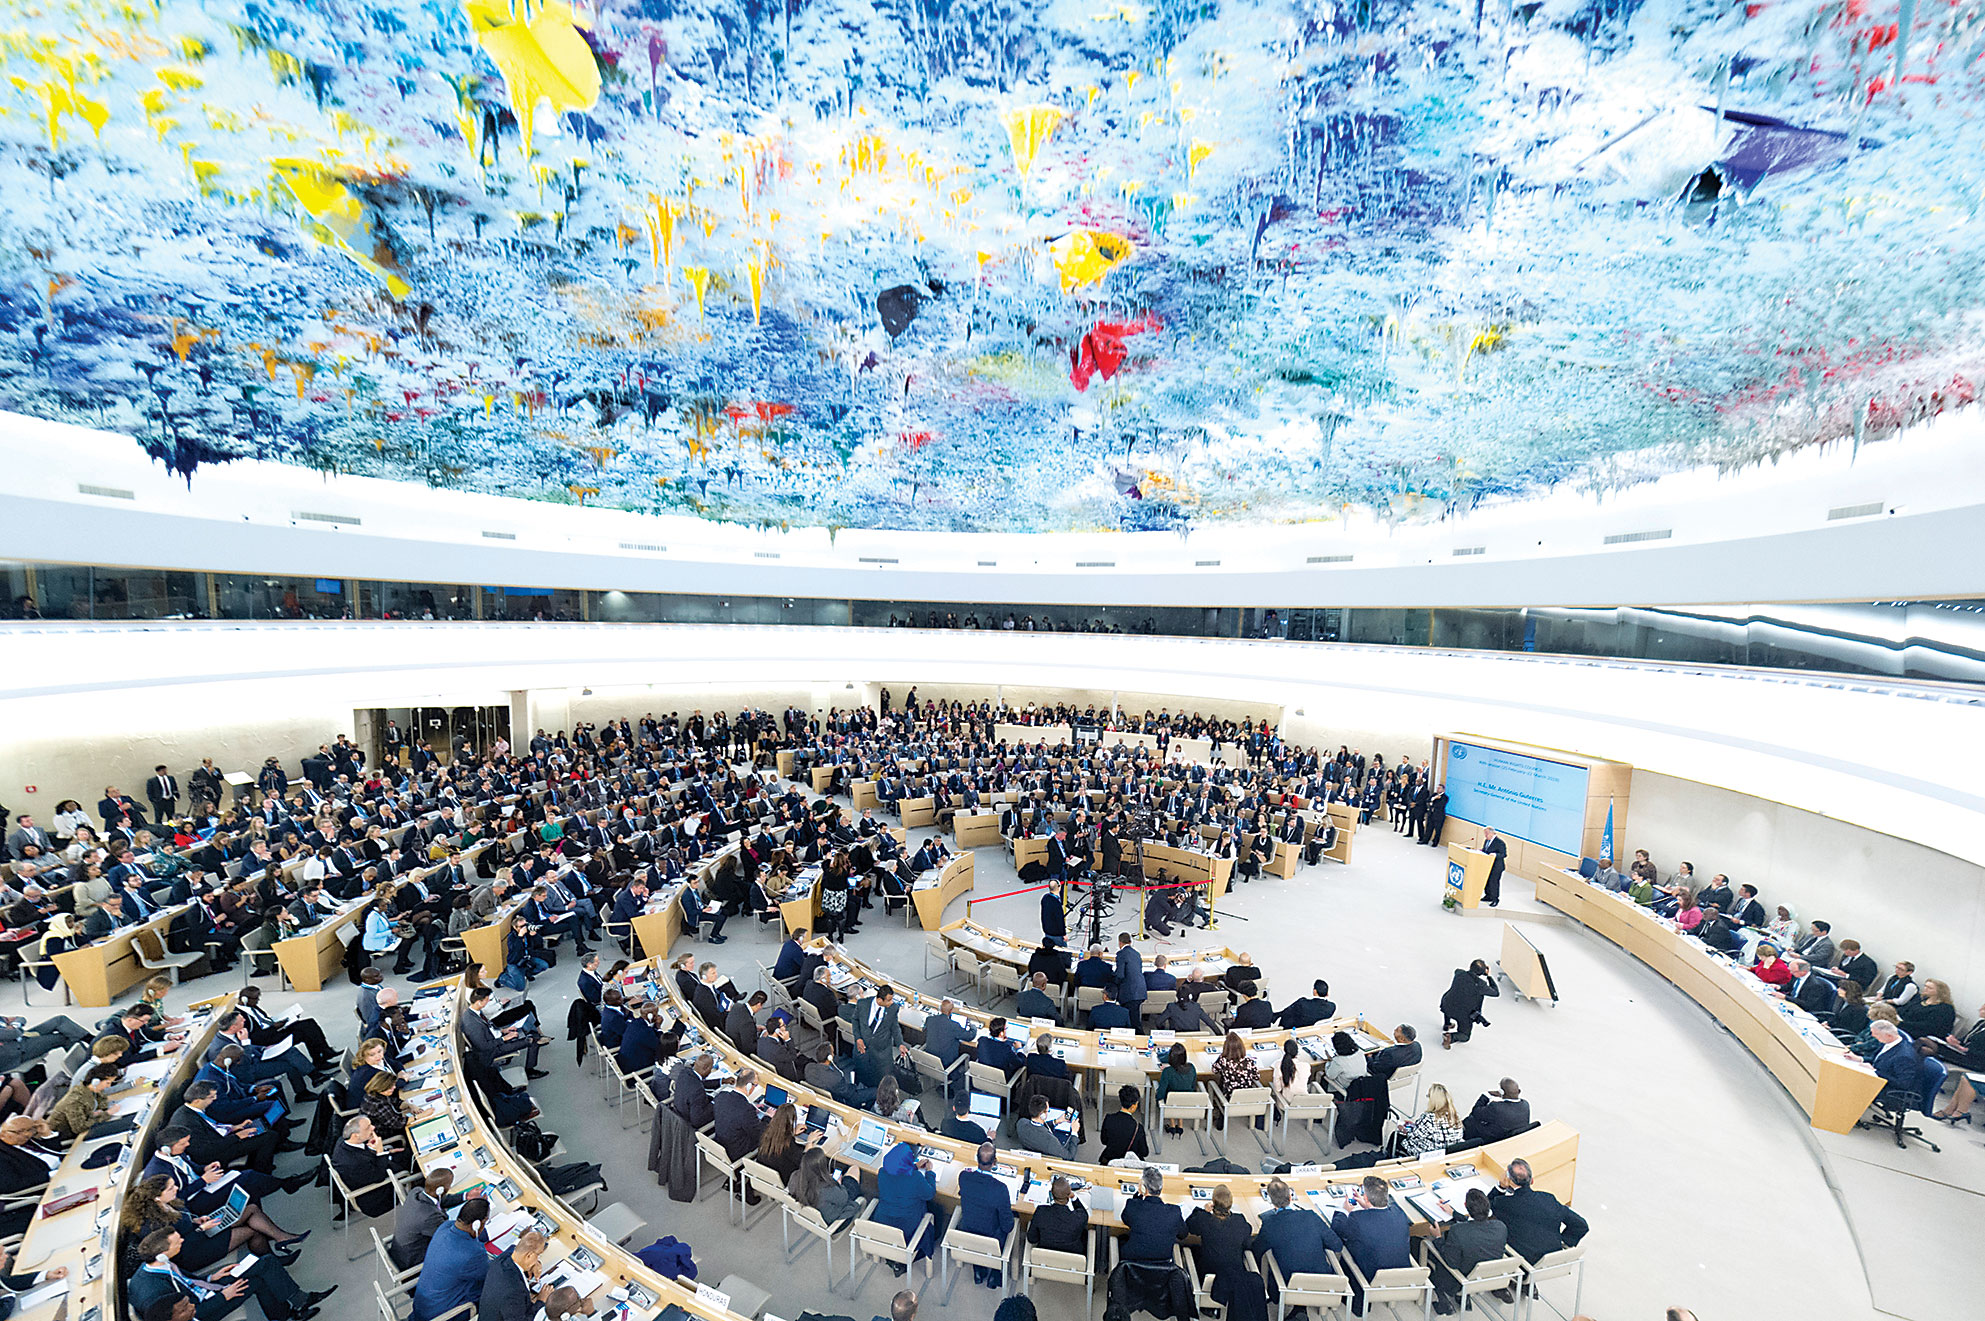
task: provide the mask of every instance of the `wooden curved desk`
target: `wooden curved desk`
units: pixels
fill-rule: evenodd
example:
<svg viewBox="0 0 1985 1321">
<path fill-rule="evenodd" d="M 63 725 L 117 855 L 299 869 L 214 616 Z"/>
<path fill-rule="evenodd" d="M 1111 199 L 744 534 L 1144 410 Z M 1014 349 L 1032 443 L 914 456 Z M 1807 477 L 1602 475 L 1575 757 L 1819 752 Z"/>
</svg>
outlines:
<svg viewBox="0 0 1985 1321">
<path fill-rule="evenodd" d="M 947 946 L 965 949 L 984 959 L 993 959 L 1024 970 L 1041 947 L 1039 941 L 1018 937 L 1002 929 L 990 927 L 968 918 L 946 924 L 938 930 Z M 1232 948 L 1209 946 L 1193 952 L 1164 951 L 1169 969 L 1200 966 L 1217 975 L 1239 959 Z M 1136 946 L 1147 961 L 1147 972 L 1155 951 L 1145 942 L 1137 942 Z M 1079 954 L 1079 948 L 1064 944 L 1064 949 Z"/>
<path fill-rule="evenodd" d="M 1394 1180 L 1417 1175 L 1425 1186 L 1443 1178 L 1448 1167 L 1471 1162 L 1485 1175 L 1499 1178 L 1510 1161 L 1520 1158 L 1530 1162 L 1536 1185 L 1570 1204 L 1575 1180 L 1579 1134 L 1561 1121 L 1551 1121 L 1520 1135 L 1459 1154 L 1393 1161 L 1332 1176 L 1329 1167 L 1301 1167 L 1282 1177 L 1301 1197 L 1333 1187 L 1350 1188 L 1369 1172 Z M 778 1076 L 768 1064 L 741 1053 L 716 1034 L 705 1029 L 682 998 L 671 977 L 647 984 L 654 999 L 667 1003 L 686 1026 L 682 1055 L 710 1051 L 729 1072 L 749 1066 L 763 1079 Z M 976 1162 L 976 1144 L 948 1138 L 913 1125 L 882 1119 L 891 1143 L 910 1142 L 937 1156 L 938 1197 L 947 1205 L 957 1204 L 956 1175 Z M 1134 1171 L 1001 1148 L 1000 1163 L 1043 1182 L 1063 1173 L 1107 1194 L 1137 1177 Z M 1235 1209 L 1257 1221 L 1268 1205 L 1263 1190 L 1267 1176 L 1165 1173 L 1165 1194 L 1170 1198 L 1189 1199 L 1190 1189 L 1229 1185 L 1235 1196 Z M 831 1156 L 873 1174 L 880 1162 L 864 1162 L 842 1153 L 861 1120 L 879 1120 L 879 1116 L 841 1104 L 800 1083 L 781 1078 L 777 1084 L 799 1104 L 822 1106 L 840 1122 L 825 1144 Z M 1091 1222 L 1110 1229 L 1122 1229 L 1115 1195 L 1091 1199 Z M 1403 1199 L 1416 1234 L 1430 1234 L 1433 1226 Z M 629 969 L 622 982 L 627 988 L 643 983 L 652 964 Z M 1034 1204 L 1022 1195 L 1014 1203 L 1015 1214 L 1029 1218 Z M 690 1032 L 701 1037 L 700 1045 L 690 1045 Z"/>
<path fill-rule="evenodd" d="M 15 1254 L 14 1271 L 35 1272 L 67 1267 L 67 1316 L 75 1321 L 93 1312 L 99 1318 L 122 1318 L 126 1315 L 117 1257 L 118 1214 L 130 1189 L 137 1183 L 158 1130 L 166 1123 L 169 1108 L 165 1102 L 192 1079 L 206 1050 L 217 1034 L 220 1017 L 235 1004 L 232 993 L 188 1006 L 208 1013 L 205 1021 L 190 1032 L 169 1073 L 156 1085 L 133 1086 L 107 1096 L 111 1104 L 156 1093 L 150 1108 L 133 1131 L 96 1141 L 80 1137 L 52 1174 L 41 1204 L 45 1206 L 76 1192 L 97 1188 L 97 1199 L 45 1218 L 38 1213 L 30 1223 Z M 120 1164 L 86 1170 L 82 1163 L 99 1149 L 123 1144 L 126 1154 Z M 51 1321 L 63 1299 L 53 1298 L 17 1313 L 16 1321 Z"/>
<path fill-rule="evenodd" d="M 141 963 L 140 953 L 165 953 L 168 928 L 191 905 L 178 903 L 165 908 L 148 920 L 119 929 L 99 940 L 51 956 L 76 1005 L 91 1007 L 108 1007 L 116 996 L 151 976 L 155 970 Z"/>
<path fill-rule="evenodd" d="M 926 931 L 937 931 L 943 926 L 943 915 L 950 902 L 973 889 L 975 866 L 973 853 L 968 849 L 945 863 L 935 882 L 914 886 L 910 895 L 922 928 Z"/>
<path fill-rule="evenodd" d="M 455 1172 L 455 1191 L 476 1180 L 485 1180 L 493 1214 L 524 1210 L 550 1225 L 540 1270 L 548 1272 L 582 1250 L 599 1262 L 591 1268 L 606 1279 L 587 1296 L 582 1311 L 607 1316 L 614 1289 L 638 1288 L 651 1302 L 629 1298 L 629 1321 L 650 1321 L 670 1303 L 705 1321 L 749 1321 L 686 1287 L 648 1269 L 631 1253 L 591 1227 L 587 1220 L 539 1182 L 536 1168 L 509 1149 L 475 1101 L 461 1064 L 464 1051 L 460 1026 L 466 1002 L 462 981 L 457 977 L 446 982 L 447 1018 L 441 1033 L 448 1043 L 435 1073 L 418 1081 L 403 1073 L 403 1092 L 410 1097 L 430 1093 L 437 1078 L 445 1093 L 439 1105 L 410 1110 L 409 1127 L 427 1118 L 452 1113 L 461 1119 L 462 1134 L 452 1148 L 415 1155 L 421 1173 L 444 1167 Z M 463 1102 L 452 1107 L 445 1097 L 446 1088 L 458 1089 Z"/>
<path fill-rule="evenodd" d="M 1546 867 L 1537 873 L 1537 898 L 1621 946 L 1680 988 L 1748 1047 L 1809 1115 L 1812 1127 L 1847 1134 L 1884 1085 L 1871 1068 L 1845 1050 L 1831 1033 L 1808 1014 L 1767 996 L 1763 984 L 1631 899 L 1584 880 L 1575 872 Z"/>
<path fill-rule="evenodd" d="M 343 963 L 347 943 L 339 934 L 348 924 L 361 924 L 350 936 L 354 940 L 362 938 L 362 923 L 376 899 L 376 892 L 368 892 L 359 901 L 308 930 L 272 943 L 286 977 L 298 991 L 320 991 Z"/>
</svg>

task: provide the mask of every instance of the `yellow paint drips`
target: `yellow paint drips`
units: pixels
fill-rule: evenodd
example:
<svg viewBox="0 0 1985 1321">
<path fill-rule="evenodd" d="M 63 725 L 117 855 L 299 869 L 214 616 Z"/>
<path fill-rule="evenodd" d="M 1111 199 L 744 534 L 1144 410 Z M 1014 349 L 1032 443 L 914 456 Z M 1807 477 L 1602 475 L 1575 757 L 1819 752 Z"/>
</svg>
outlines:
<svg viewBox="0 0 1985 1321">
<path fill-rule="evenodd" d="M 1001 119 L 1006 129 L 1016 165 L 1023 176 L 1029 174 L 1040 149 L 1047 143 L 1065 116 L 1063 111 L 1051 105 L 1033 105 L 1002 112 Z"/>
<path fill-rule="evenodd" d="M 314 161 L 297 158 L 278 158 L 270 161 L 274 181 L 288 190 L 305 214 L 298 222 L 305 235 L 344 254 L 356 264 L 381 279 L 395 298 L 404 298 L 412 288 L 403 278 L 382 266 L 368 254 L 372 242 L 364 218 L 362 204 L 332 171 Z"/>
<path fill-rule="evenodd" d="M 463 0 L 475 39 L 503 75 L 511 108 L 519 126 L 525 156 L 533 155 L 536 111 L 540 101 L 548 102 L 555 113 L 589 109 L 598 102 L 602 80 L 591 49 L 581 35 L 572 8 L 558 0 L 536 7 L 516 9 L 506 0 Z"/>
</svg>

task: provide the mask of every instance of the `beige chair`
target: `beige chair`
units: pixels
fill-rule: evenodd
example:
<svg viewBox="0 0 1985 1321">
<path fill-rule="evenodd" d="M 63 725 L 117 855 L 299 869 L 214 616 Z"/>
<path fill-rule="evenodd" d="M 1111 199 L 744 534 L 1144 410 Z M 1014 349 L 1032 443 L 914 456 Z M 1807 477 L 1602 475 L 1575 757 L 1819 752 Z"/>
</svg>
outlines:
<svg viewBox="0 0 1985 1321">
<path fill-rule="evenodd" d="M 1106 1112 L 1114 1112 L 1121 1108 L 1117 1101 L 1118 1093 L 1123 1086 L 1129 1086 L 1140 1092 L 1139 1113 L 1148 1117 L 1151 1109 L 1150 1098 L 1151 1079 L 1141 1068 L 1111 1067 L 1104 1071 L 1097 1107 L 1099 1124 Z"/>
<path fill-rule="evenodd" d="M 627 1204 L 617 1202 L 600 1209 L 587 1217 L 589 1227 L 620 1246 L 624 1246 L 637 1235 L 647 1230 L 647 1222 Z"/>
<path fill-rule="evenodd" d="M 1216 1081 L 1209 1080 L 1208 1090 L 1220 1113 L 1220 1143 L 1223 1153 L 1231 1159 L 1230 1136 L 1235 1119 L 1241 1119 L 1264 1152 L 1270 1147 L 1252 1121 L 1259 1118 L 1265 1126 L 1269 1119 L 1274 1102 L 1273 1090 L 1265 1086 L 1239 1088 L 1228 1094 Z"/>
<path fill-rule="evenodd" d="M 379 1266 L 379 1276 L 390 1283 L 385 1292 L 392 1297 L 397 1297 L 403 1293 L 410 1293 L 422 1270 L 422 1263 L 417 1261 L 410 1267 L 400 1268 L 390 1254 L 395 1241 L 390 1237 L 381 1239 L 376 1225 L 368 1225 L 368 1231 L 372 1240 Z"/>
<path fill-rule="evenodd" d="M 923 971 L 923 980 L 927 982 L 932 979 L 932 963 L 934 958 L 939 968 L 948 971 L 952 969 L 951 954 L 951 947 L 940 932 L 928 932 L 923 947 L 924 960 Z"/>
<path fill-rule="evenodd" d="M 1160 1134 L 1166 1124 L 1176 1124 L 1192 1131 L 1203 1155 L 1205 1151 L 1205 1133 L 1211 1130 L 1212 1114 L 1212 1099 L 1205 1091 L 1184 1092 L 1174 1091 L 1159 1103 Z"/>
<path fill-rule="evenodd" d="M 851 1249 L 850 1272 L 852 1278 L 854 1256 L 869 1258 L 868 1266 L 859 1280 L 853 1284 L 850 1297 L 857 1297 L 878 1264 L 885 1261 L 905 1267 L 904 1287 L 914 1286 L 917 1267 L 914 1246 L 933 1227 L 932 1215 L 927 1212 L 910 1235 L 906 1236 L 899 1228 L 874 1221 L 875 1203 L 871 1203 L 849 1226 L 848 1233 Z M 930 1268 L 925 1267 L 928 1278 Z"/>
<path fill-rule="evenodd" d="M 1277 1148 L 1286 1158 L 1295 1159 L 1289 1149 L 1289 1136 L 1292 1123 L 1307 1129 L 1321 1157 L 1328 1157 L 1333 1143 L 1335 1100 L 1329 1093 L 1302 1093 L 1286 1097 L 1277 1097 L 1277 1108 L 1280 1124 Z M 1322 1137 L 1317 1138 L 1320 1124 Z"/>
<path fill-rule="evenodd" d="M 948 1306 L 959 1277 L 965 1273 L 967 1267 L 984 1267 L 1002 1272 L 1002 1296 L 1011 1291 L 1013 1271 L 1012 1264 L 1014 1247 L 1021 1233 L 1021 1223 L 1016 1219 L 1003 1241 L 963 1231 L 954 1226 L 946 1231 L 941 1244 L 940 1275 L 948 1275 L 942 1301 Z"/>
<path fill-rule="evenodd" d="M 364 1194 L 384 1188 L 392 1188 L 396 1203 L 404 1199 L 405 1191 L 396 1173 L 389 1170 L 386 1178 L 360 1188 L 353 1189 L 347 1186 L 332 1163 L 331 1154 L 326 1152 L 323 1161 L 334 1190 L 334 1203 L 341 1199 L 346 1208 L 346 1216 L 341 1220 L 334 1221 L 334 1225 L 346 1238 L 348 1263 L 363 1253 L 363 1243 L 354 1252 L 349 1244 L 358 1236 L 352 1232 L 357 1222 L 382 1218 L 364 1216 L 359 1210 L 356 1199 Z"/>
<path fill-rule="evenodd" d="M 984 966 L 978 956 L 971 951 L 960 947 L 955 947 L 950 951 L 949 964 L 953 974 L 964 979 L 965 983 L 978 990 L 983 990 L 985 975 Z"/>
<path fill-rule="evenodd" d="M 1075 988 L 1074 999 L 1074 1008 L 1078 1017 L 1070 1019 L 1071 1023 L 1078 1023 L 1082 1021 L 1079 1015 L 1085 1015 L 1096 1006 L 1104 1002 L 1105 997 L 1104 988 L 1092 986 L 1080 986 Z"/>
<path fill-rule="evenodd" d="M 1421 1065 L 1415 1064 L 1396 1071 L 1388 1081 L 1389 1102 L 1392 1107 L 1409 1116 L 1418 1114 L 1421 1088 Z M 1411 1094 L 1402 1101 L 1402 1094 Z"/>
<path fill-rule="evenodd" d="M 761 1219 L 775 1207 L 781 1209 L 791 1201 L 777 1172 L 750 1156 L 741 1159 L 739 1169 L 746 1188 L 758 1194 L 761 1200 L 758 1218 Z M 753 1221 L 748 1203 L 744 1213 L 743 1227 L 749 1228 Z M 786 1237 L 786 1249 L 790 1251 L 790 1238 Z"/>
<path fill-rule="evenodd" d="M 1011 1109 L 1012 1095 L 1012 1085 L 1002 1070 L 995 1066 L 980 1064 L 975 1061 L 968 1064 L 967 1070 L 970 1087 L 974 1090 L 1002 1098 L 1007 1108 Z"/>
<path fill-rule="evenodd" d="M 1048 1250 L 1023 1242 L 1021 1250 L 1020 1280 L 1022 1293 L 1030 1296 L 1034 1281 L 1080 1284 L 1085 1287 L 1085 1306 L 1082 1316 L 1086 1318 L 1092 1315 L 1096 1272 L 1094 1261 L 1095 1230 L 1091 1229 L 1090 1250 L 1081 1254 Z"/>
<path fill-rule="evenodd" d="M 836 1293 L 833 1258 L 834 1244 L 848 1239 L 849 1232 L 854 1222 L 853 1217 L 829 1226 L 817 1210 L 789 1198 L 784 1209 L 785 1214 L 782 1228 L 796 1225 L 804 1235 L 822 1243 L 826 1254 L 827 1291 L 832 1295 Z M 803 1241 L 798 1251 L 793 1250 L 788 1240 L 786 1259 L 789 1265 L 804 1253 L 807 1244 Z M 853 1277 L 853 1249 L 851 1244 L 849 1254 L 849 1280 Z"/>
<path fill-rule="evenodd" d="M 710 1132 L 697 1132 L 696 1139 L 699 1155 L 697 1170 L 697 1201 L 702 1198 L 701 1179 L 705 1164 L 720 1172 L 727 1199 L 727 1219 L 731 1219 L 736 1204 L 740 1199 L 737 1190 L 737 1174 L 744 1158 L 732 1160 L 723 1147 Z"/>
<path fill-rule="evenodd" d="M 617 1055 L 609 1053 L 604 1056 L 606 1075 L 616 1084 L 616 1113 L 623 1131 L 629 1126 L 626 1111 L 626 1100 L 635 1093 L 635 1089 L 645 1083 L 647 1070 L 641 1070 L 631 1074 L 623 1071 L 618 1063 Z M 634 1117 L 640 1118 L 638 1105 Z"/>
<path fill-rule="evenodd" d="M 952 1070 L 947 1070 L 940 1059 L 930 1051 L 913 1045 L 909 1050 L 909 1057 L 920 1078 L 936 1086 L 941 1092 L 948 1093 L 958 1069 L 970 1063 L 962 1053 Z"/>
<path fill-rule="evenodd" d="M 1215 1301 L 1210 1292 L 1210 1276 L 1205 1276 L 1200 1272 L 1195 1255 L 1190 1248 L 1178 1244 L 1174 1249 L 1174 1261 L 1186 1274 L 1192 1285 L 1195 1305 L 1200 1316 L 1213 1318 L 1217 1321 L 1227 1315 L 1225 1306 Z M 1244 1255 L 1251 1269 L 1256 1269 L 1252 1253 Z"/>
<path fill-rule="evenodd" d="M 1316 1310 L 1323 1321 L 1334 1317 L 1350 1318 L 1351 1290 L 1349 1279 L 1344 1274 L 1303 1272 L 1285 1276 L 1271 1251 L 1263 1255 L 1266 1269 L 1277 1290 L 1276 1321 L 1284 1321 L 1289 1307 L 1308 1307 Z"/>
<path fill-rule="evenodd" d="M 1363 1275 L 1351 1253 L 1345 1252 L 1332 1254 L 1340 1271 L 1349 1277 L 1363 1293 L 1363 1315 L 1370 1315 L 1373 1304 L 1385 1304 L 1396 1311 L 1400 1303 L 1419 1303 L 1424 1318 L 1431 1318 L 1433 1311 L 1433 1290 L 1429 1267 L 1423 1266 L 1392 1268 L 1377 1271 L 1369 1280 Z"/>
<path fill-rule="evenodd" d="M 153 972 L 166 971 L 175 985 L 181 981 L 182 970 L 202 960 L 206 955 L 196 952 L 170 953 L 159 931 L 147 929 L 138 931 L 131 943 L 131 948 L 141 966 Z"/>
<path fill-rule="evenodd" d="M 410 1287 L 403 1293 L 390 1293 L 380 1287 L 376 1279 L 373 1284 L 377 1308 L 382 1321 L 405 1321 L 412 1311 L 412 1291 Z M 472 1321 L 476 1314 L 475 1304 L 465 1303 L 433 1319 L 433 1321 Z"/>
<path fill-rule="evenodd" d="M 1437 1238 L 1424 1238 L 1419 1240 L 1422 1264 L 1432 1267 L 1437 1264 L 1460 1281 L 1460 1313 L 1487 1310 L 1501 1317 L 1501 1309 L 1485 1308 L 1480 1296 L 1502 1289 L 1521 1290 L 1526 1264 L 1522 1257 L 1507 1252 L 1502 1258 L 1481 1262 L 1465 1274 L 1455 1270 L 1439 1253 Z M 1510 1321 L 1514 1321 L 1521 1301 L 1511 1306 Z"/>
<path fill-rule="evenodd" d="M 1582 1295 L 1584 1247 L 1581 1243 L 1546 1254 L 1535 1261 L 1526 1263 L 1524 1281 L 1529 1295 L 1531 1313 L 1539 1303 L 1562 1319 L 1579 1314 Z M 1573 1281 L 1574 1294 L 1570 1310 L 1562 1311 L 1543 1295 L 1541 1286 L 1549 1282 L 1568 1278 Z"/>
<path fill-rule="evenodd" d="M 989 960 L 984 965 L 986 992 L 986 1004 L 989 1009 L 1007 996 L 1017 996 L 1023 986 L 1021 969 L 1003 961 Z"/>
</svg>

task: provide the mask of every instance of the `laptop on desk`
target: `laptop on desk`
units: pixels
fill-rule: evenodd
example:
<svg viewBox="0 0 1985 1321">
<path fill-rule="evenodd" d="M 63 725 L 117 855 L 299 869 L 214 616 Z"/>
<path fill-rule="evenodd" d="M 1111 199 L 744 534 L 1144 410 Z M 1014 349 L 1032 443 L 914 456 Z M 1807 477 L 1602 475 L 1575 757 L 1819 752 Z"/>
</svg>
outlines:
<svg viewBox="0 0 1985 1321">
<path fill-rule="evenodd" d="M 848 1150 L 852 1157 L 865 1163 L 872 1162 L 877 1159 L 888 1142 L 888 1134 L 884 1124 L 875 1120 L 863 1120 L 859 1125 L 855 1137 Z"/>
</svg>

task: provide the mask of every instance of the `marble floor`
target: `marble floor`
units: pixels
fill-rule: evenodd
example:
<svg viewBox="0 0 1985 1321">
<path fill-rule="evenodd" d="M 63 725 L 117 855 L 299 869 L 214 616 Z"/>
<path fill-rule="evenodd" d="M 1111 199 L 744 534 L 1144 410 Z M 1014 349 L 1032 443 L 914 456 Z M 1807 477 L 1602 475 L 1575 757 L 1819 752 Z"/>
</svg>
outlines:
<svg viewBox="0 0 1985 1321">
<path fill-rule="evenodd" d="M 1316 977 L 1327 978 L 1338 1007 L 1381 1023 L 1413 1023 L 1430 1047 L 1422 1080 L 1445 1083 L 1464 1110 L 1503 1075 L 1518 1079 L 1538 1118 L 1562 1118 L 1581 1133 L 1575 1205 L 1592 1224 L 1582 1310 L 1599 1321 L 1658 1319 L 1667 1304 L 1690 1306 L 1703 1321 L 1776 1315 L 1940 1321 L 1969 1312 L 1960 1263 L 1985 1219 L 1985 1134 L 1933 1124 L 1940 1155 L 1875 1134 L 1819 1135 L 1754 1057 L 1684 996 L 1613 945 L 1536 907 L 1525 884 L 1510 878 L 1503 913 L 1457 916 L 1439 908 L 1444 858 L 1379 826 L 1358 833 L 1352 865 L 1327 864 L 1241 886 L 1222 904 L 1218 940 L 1250 953 L 1269 978 L 1277 1004 Z M 549 1129 L 563 1134 L 572 1157 L 603 1163 L 613 1194 L 646 1217 L 652 1231 L 689 1241 L 706 1282 L 737 1273 L 772 1292 L 771 1314 L 792 1319 L 807 1311 L 864 1319 L 885 1311 L 895 1280 L 879 1272 L 856 1299 L 829 1293 L 819 1247 L 787 1266 L 775 1216 L 744 1232 L 727 1222 L 719 1195 L 694 1206 L 672 1203 L 646 1170 L 646 1125 L 619 1129 L 609 1096 L 563 1041 L 543 1055 L 553 1075 L 532 1085 Z M 1554 1007 L 1505 997 L 1486 1006 L 1493 1025 L 1448 1053 L 1439 1048 L 1437 1001 L 1457 966 L 1498 955 L 1504 918 L 1515 918 L 1550 962 L 1562 1000 Z M 911 983 L 923 980 L 923 934 L 874 915 L 851 941 L 853 953 Z M 295 1272 L 308 1285 L 343 1284 L 335 1315 L 371 1315 L 372 1258 L 350 1263 L 315 1241 Z M 755 986 L 754 961 L 771 962 L 778 942 L 771 929 L 732 922 L 728 944 L 706 948 L 742 985 Z M 354 1033 L 350 984 L 311 994 L 279 993 L 265 980 L 269 1005 L 301 1000 L 339 1044 Z M 548 1032 L 560 1037 L 577 970 L 569 957 L 530 987 Z M 1031 936 L 1038 932 L 1038 897 L 1031 895 L 977 904 L 974 916 Z M 989 1316 L 997 1298 L 965 1279 L 945 1307 L 926 1289 L 923 1316 Z M 272 1213 L 291 1227 L 329 1229 L 322 1192 L 273 1198 Z M 996 894 L 1019 884 L 999 849 L 978 850 L 975 893 Z M 1050 1321 L 1077 1321 L 1080 1290 L 1044 1286 L 1035 1300 Z M 205 978 L 175 992 L 179 1001 L 211 994 L 225 983 Z M 1236 1159 L 1259 1159 L 1250 1140 L 1237 1138 Z"/>
</svg>

